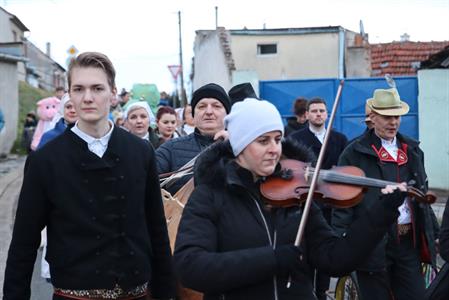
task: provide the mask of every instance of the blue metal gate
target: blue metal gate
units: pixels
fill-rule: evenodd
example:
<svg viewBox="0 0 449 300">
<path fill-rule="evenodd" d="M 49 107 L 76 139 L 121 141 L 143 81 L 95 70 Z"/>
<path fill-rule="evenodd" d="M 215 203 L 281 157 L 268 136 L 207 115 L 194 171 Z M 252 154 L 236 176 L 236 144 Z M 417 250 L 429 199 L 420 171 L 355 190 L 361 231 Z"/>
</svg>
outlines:
<svg viewBox="0 0 449 300">
<path fill-rule="evenodd" d="M 273 103 L 278 109 L 283 117 L 285 118 L 293 115 L 292 109 L 294 100 L 300 96 L 307 98 L 320 97 L 326 100 L 328 108 L 330 114 L 339 83 L 339 79 L 309 79 L 304 80 L 264 81 L 260 81 L 259 85 L 260 91 L 260 97 Z M 334 128 L 343 133 L 350 139 L 360 135 L 365 129 L 365 125 L 363 121 L 365 117 L 365 104 L 367 99 L 371 98 L 375 89 L 380 88 L 389 88 L 384 78 L 352 78 L 350 79 L 345 79 L 340 102 L 334 122 Z M 418 112 L 418 86 L 417 77 L 398 77 L 394 78 L 402 101 L 408 102 L 411 111 L 405 116 L 403 116 L 400 129 L 401 133 L 412 137 L 418 139 L 419 135 Z"/>
</svg>

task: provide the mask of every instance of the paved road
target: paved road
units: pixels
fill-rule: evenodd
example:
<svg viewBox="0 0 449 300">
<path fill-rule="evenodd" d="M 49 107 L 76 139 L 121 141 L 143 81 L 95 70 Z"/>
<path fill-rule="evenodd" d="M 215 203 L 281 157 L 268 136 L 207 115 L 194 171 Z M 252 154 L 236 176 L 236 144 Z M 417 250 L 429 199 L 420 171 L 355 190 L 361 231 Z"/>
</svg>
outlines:
<svg viewBox="0 0 449 300">
<path fill-rule="evenodd" d="M 12 226 L 23 176 L 24 157 L 12 157 L 5 160 L 0 160 L 0 286 L 3 287 L 4 274 L 4 270 L 6 262 L 7 253 L 11 237 Z M 52 289 L 51 285 L 44 280 L 39 276 L 40 266 L 41 251 L 38 251 L 32 282 L 32 295 L 31 300 L 42 300 L 51 299 L 51 295 Z M 440 191 L 436 194 L 439 196 L 437 203 L 432 206 L 438 218 L 441 219 L 448 194 L 448 191 Z M 2 291 L 0 287 L 0 298 L 3 298 Z"/>
<path fill-rule="evenodd" d="M 0 286 L 3 287 L 4 271 L 6 263 L 7 253 L 11 238 L 13 221 L 20 189 L 22 183 L 23 167 L 25 161 L 25 157 L 13 157 L 10 159 L 0 161 Z M 51 285 L 39 276 L 40 268 L 40 262 L 42 251 L 38 251 L 38 253 L 31 286 L 32 294 L 31 300 L 42 300 L 51 299 L 52 289 Z M 0 299 L 3 298 L 2 289 L 1 287 L 0 290 Z"/>
</svg>

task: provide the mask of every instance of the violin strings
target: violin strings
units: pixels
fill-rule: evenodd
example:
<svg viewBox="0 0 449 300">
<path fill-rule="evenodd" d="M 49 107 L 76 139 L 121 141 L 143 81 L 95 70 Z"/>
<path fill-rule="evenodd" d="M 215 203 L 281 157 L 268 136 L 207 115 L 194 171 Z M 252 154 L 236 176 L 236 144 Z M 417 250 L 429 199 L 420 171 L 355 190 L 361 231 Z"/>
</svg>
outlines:
<svg viewBox="0 0 449 300">
<path fill-rule="evenodd" d="M 320 177 L 324 180 L 328 181 L 332 181 L 350 184 L 357 185 L 368 186 L 379 187 L 383 188 L 387 185 L 394 185 L 398 183 L 370 178 L 357 176 L 349 174 L 343 174 L 328 170 L 321 170 Z M 314 169 L 310 170 L 313 174 Z"/>
</svg>

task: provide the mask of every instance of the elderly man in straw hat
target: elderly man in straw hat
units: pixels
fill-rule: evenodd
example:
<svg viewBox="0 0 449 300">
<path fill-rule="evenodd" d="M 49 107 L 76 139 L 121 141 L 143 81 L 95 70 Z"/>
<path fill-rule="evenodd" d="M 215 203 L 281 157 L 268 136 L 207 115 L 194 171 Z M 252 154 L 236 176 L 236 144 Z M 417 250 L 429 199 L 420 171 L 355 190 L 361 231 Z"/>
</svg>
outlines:
<svg viewBox="0 0 449 300">
<path fill-rule="evenodd" d="M 365 262 L 358 267 L 356 271 L 362 299 L 393 299 L 424 299 L 425 283 L 420 271 L 422 262 L 435 264 L 435 241 L 438 231 L 438 227 L 435 216 L 429 204 L 418 203 L 409 197 L 405 197 L 403 203 L 398 209 L 397 223 L 392 226 L 382 242 L 368 254 Z M 423 161 L 423 154 L 418 142 L 399 133 L 401 117 L 409 112 L 409 105 L 401 99 L 396 88 L 375 90 L 373 98 L 367 100 L 367 104 L 371 111 L 369 116 L 374 126 L 345 149 L 339 160 L 339 165 L 352 165 L 361 168 L 368 177 L 397 182 L 406 182 L 425 192 L 428 186 Z M 374 202 L 379 200 L 381 189 L 369 188 L 362 202 L 353 208 L 335 210 L 333 214 L 333 227 L 344 236 L 347 227 L 372 206 Z"/>
</svg>

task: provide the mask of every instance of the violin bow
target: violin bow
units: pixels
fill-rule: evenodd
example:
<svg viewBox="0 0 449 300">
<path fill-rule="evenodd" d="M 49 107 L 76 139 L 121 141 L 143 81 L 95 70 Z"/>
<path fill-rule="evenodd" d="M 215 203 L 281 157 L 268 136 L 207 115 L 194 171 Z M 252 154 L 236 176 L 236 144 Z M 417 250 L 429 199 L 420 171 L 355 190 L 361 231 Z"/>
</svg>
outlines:
<svg viewBox="0 0 449 300">
<path fill-rule="evenodd" d="M 322 163 L 324 159 L 325 152 L 327 148 L 329 138 L 336 112 L 339 102 L 344 82 L 344 80 L 340 80 L 340 81 L 335 99 L 332 110 L 329 120 L 328 125 L 320 152 L 317 161 L 313 174 L 310 186 L 308 193 L 299 227 L 297 233 L 294 245 L 298 247 L 302 240 L 304 234 L 305 228 L 307 222 L 311 204 L 315 189 L 318 179 Z M 288 282 L 287 287 L 290 287 L 291 283 L 291 277 Z"/>
</svg>

